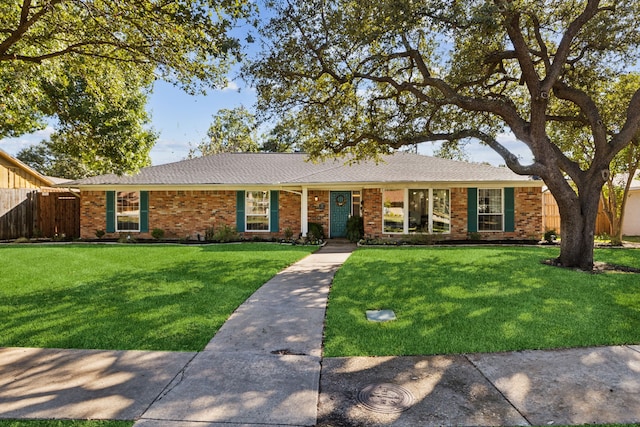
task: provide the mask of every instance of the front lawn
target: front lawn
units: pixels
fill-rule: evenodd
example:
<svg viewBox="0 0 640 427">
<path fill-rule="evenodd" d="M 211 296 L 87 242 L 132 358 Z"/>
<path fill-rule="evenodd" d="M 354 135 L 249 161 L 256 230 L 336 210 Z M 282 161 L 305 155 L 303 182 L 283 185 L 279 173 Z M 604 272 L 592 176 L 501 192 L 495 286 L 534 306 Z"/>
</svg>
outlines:
<svg viewBox="0 0 640 427">
<path fill-rule="evenodd" d="M 0 276 L 0 347 L 16 346 L 27 347 L 138 350 L 201 351 L 233 311 L 258 288 L 279 271 L 310 253 L 318 247 L 285 246 L 255 243 L 245 244 L 190 246 L 177 245 L 0 245 L 2 268 Z"/>
<path fill-rule="evenodd" d="M 336 274 L 330 296 L 327 315 L 325 355 L 330 357 L 363 355 L 374 356 L 482 352 L 640 343 L 640 274 L 612 273 L 593 274 L 542 265 L 539 261 L 558 256 L 558 248 L 522 247 L 431 247 L 427 248 L 367 248 L 356 251 Z M 595 260 L 640 268 L 640 249 L 596 249 Z M 372 323 L 366 319 L 365 310 L 393 309 L 398 320 L 385 323 Z"/>
</svg>

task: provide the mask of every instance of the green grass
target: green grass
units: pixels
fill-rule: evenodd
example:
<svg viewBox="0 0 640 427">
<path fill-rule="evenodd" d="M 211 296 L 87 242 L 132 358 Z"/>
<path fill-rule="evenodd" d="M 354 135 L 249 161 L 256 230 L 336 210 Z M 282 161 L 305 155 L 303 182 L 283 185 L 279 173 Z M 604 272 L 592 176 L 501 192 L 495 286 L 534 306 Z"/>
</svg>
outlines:
<svg viewBox="0 0 640 427">
<path fill-rule="evenodd" d="M 539 261 L 558 256 L 558 248 L 522 247 L 433 247 L 429 248 L 370 248 L 357 250 L 336 274 L 328 304 L 325 347 L 325 356 L 355 356 L 412 355 L 500 351 L 640 343 L 640 275 L 618 273 L 593 274 L 542 265 Z M 596 260 L 640 268 L 640 250 L 600 249 L 595 252 Z M 393 309 L 398 317 L 395 321 L 383 323 L 367 322 L 364 312 L 369 309 Z"/>
<path fill-rule="evenodd" d="M 233 311 L 250 295 L 279 271 L 313 251 L 316 247 L 285 246 L 255 243 L 246 244 L 190 246 L 182 245 L 0 245 L 2 268 L 0 276 L 0 346 L 94 349 L 192 351 L 201 350 Z"/>
<path fill-rule="evenodd" d="M 101 421 L 89 420 L 91 421 L 83 420 L 0 420 L 0 427 L 131 427 L 135 423 L 132 421 Z"/>
</svg>

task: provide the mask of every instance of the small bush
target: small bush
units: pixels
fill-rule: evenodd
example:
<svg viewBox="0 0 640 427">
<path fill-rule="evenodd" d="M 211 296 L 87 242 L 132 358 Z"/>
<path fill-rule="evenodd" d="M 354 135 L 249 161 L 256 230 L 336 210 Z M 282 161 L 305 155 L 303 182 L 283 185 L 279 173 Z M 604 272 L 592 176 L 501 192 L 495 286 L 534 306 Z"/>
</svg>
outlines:
<svg viewBox="0 0 640 427">
<path fill-rule="evenodd" d="M 227 225 L 224 225 L 218 229 L 215 233 L 213 240 L 222 243 L 226 242 L 237 241 L 239 237 L 235 229 Z"/>
<path fill-rule="evenodd" d="M 284 239 L 287 241 L 291 241 L 293 236 L 293 232 L 291 228 L 290 227 L 286 227 L 284 231 Z"/>
<path fill-rule="evenodd" d="M 16 243 L 29 243 L 30 241 L 30 239 L 26 237 L 20 237 L 13 242 Z"/>
<path fill-rule="evenodd" d="M 215 231 L 214 227 L 207 227 L 205 231 L 205 241 L 213 241 L 215 238 Z"/>
<path fill-rule="evenodd" d="M 470 232 L 468 235 L 469 240 L 481 240 L 481 234 L 477 232 Z"/>
<path fill-rule="evenodd" d="M 106 233 L 104 229 L 98 229 L 96 230 L 95 231 L 95 236 L 99 239 L 101 239 Z"/>
<path fill-rule="evenodd" d="M 318 240 L 322 240 L 326 237 L 325 236 L 324 230 L 322 224 L 318 223 L 309 222 L 308 225 L 308 237 L 310 238 L 312 237 Z"/>
<path fill-rule="evenodd" d="M 164 238 L 165 233 L 163 229 L 158 228 L 154 228 L 151 234 L 154 239 L 159 240 L 163 238 Z"/>
<path fill-rule="evenodd" d="M 554 243 L 556 239 L 557 235 L 557 233 L 555 229 L 551 229 L 544 232 L 543 238 L 544 242 L 549 243 Z"/>
<path fill-rule="evenodd" d="M 362 217 L 358 216 L 352 216 L 347 220 L 346 229 L 346 238 L 352 242 L 357 242 L 363 237 L 364 233 L 364 221 Z"/>
<path fill-rule="evenodd" d="M 129 234 L 125 234 L 127 235 L 121 235 L 118 240 L 118 243 L 136 243 L 137 240 Z"/>
</svg>

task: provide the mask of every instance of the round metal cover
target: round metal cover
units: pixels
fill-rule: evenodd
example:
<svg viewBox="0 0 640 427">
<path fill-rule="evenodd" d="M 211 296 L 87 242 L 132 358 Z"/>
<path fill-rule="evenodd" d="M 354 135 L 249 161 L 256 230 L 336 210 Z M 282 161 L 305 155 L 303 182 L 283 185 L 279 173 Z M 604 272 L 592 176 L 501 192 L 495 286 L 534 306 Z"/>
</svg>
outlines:
<svg viewBox="0 0 640 427">
<path fill-rule="evenodd" d="M 394 384 L 385 383 L 373 384 L 367 386 L 358 393 L 358 400 L 363 406 L 372 411 L 386 414 L 403 412 L 411 407 L 414 402 L 414 397 L 409 391 L 402 387 Z"/>
</svg>

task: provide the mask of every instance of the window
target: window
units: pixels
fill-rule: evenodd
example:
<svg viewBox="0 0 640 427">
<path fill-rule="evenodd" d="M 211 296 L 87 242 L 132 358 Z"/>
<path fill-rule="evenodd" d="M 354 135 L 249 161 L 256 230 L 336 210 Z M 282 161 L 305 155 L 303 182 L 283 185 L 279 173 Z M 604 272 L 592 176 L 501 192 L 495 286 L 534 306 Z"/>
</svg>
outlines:
<svg viewBox="0 0 640 427">
<path fill-rule="evenodd" d="M 269 231 L 270 191 L 247 191 L 246 194 L 245 204 L 246 214 L 246 231 Z"/>
<path fill-rule="evenodd" d="M 356 216 L 357 217 L 361 216 L 361 195 L 360 191 L 352 191 L 352 216 Z"/>
<path fill-rule="evenodd" d="M 385 190 L 383 196 L 383 229 L 385 233 L 404 233 L 404 190 Z"/>
<path fill-rule="evenodd" d="M 388 190 L 384 191 L 383 200 L 384 205 L 383 209 L 384 233 L 450 233 L 450 189 L 426 189 Z"/>
<path fill-rule="evenodd" d="M 408 231 L 421 233 L 425 232 L 429 232 L 429 190 L 419 189 L 421 190 L 413 189 L 409 189 L 409 222 Z"/>
<path fill-rule="evenodd" d="M 503 225 L 504 213 L 503 206 L 503 193 L 502 189 L 478 189 L 478 231 L 503 231 Z"/>
<path fill-rule="evenodd" d="M 140 231 L 140 192 L 130 192 L 120 191 L 117 192 L 116 215 L 116 231 Z"/>
<path fill-rule="evenodd" d="M 446 233 L 450 232 L 450 224 L 451 220 L 450 211 L 450 191 L 447 189 L 432 189 L 433 196 L 432 223 L 432 232 L 437 233 Z"/>
</svg>

